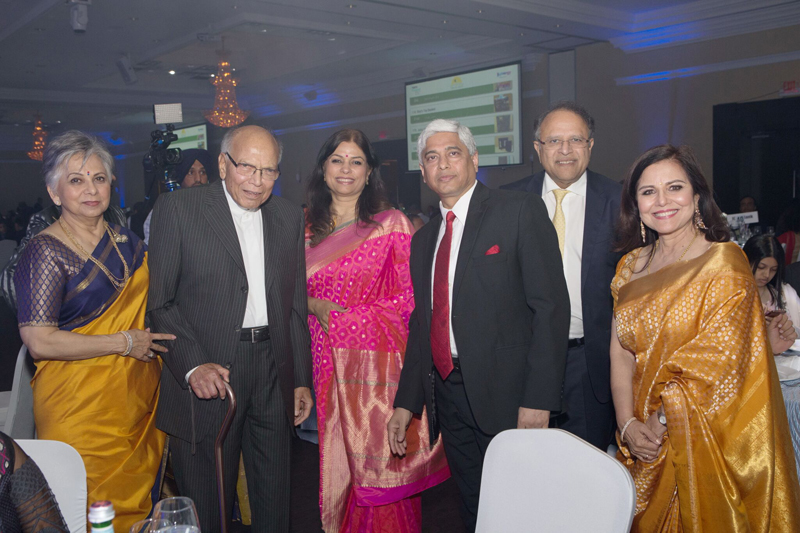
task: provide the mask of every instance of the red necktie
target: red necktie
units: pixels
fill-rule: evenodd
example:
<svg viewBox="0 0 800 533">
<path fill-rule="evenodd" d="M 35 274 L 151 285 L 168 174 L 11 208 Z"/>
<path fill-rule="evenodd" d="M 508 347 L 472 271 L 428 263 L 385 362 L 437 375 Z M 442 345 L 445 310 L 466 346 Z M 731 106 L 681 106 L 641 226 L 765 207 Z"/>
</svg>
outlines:
<svg viewBox="0 0 800 533">
<path fill-rule="evenodd" d="M 446 229 L 436 255 L 433 288 L 433 301 L 431 331 L 431 345 L 433 362 L 444 381 L 453 369 L 452 356 L 450 342 L 450 314 L 449 291 L 449 267 L 451 247 L 453 222 L 455 215 L 451 210 L 446 217 Z"/>
</svg>

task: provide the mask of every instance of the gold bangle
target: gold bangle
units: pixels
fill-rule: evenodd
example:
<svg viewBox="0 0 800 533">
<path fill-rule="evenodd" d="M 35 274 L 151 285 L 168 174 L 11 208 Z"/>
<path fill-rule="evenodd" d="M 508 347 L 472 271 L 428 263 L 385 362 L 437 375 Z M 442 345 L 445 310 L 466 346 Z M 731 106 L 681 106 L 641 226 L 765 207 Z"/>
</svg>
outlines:
<svg viewBox="0 0 800 533">
<path fill-rule="evenodd" d="M 121 331 L 121 332 L 126 339 L 127 343 L 127 347 L 125 352 L 121 354 L 120 354 L 123 358 L 124 357 L 128 356 L 131 352 L 133 347 L 133 340 L 131 335 L 126 331 Z"/>
<path fill-rule="evenodd" d="M 620 442 L 625 442 L 624 436 L 626 431 L 629 426 L 633 421 L 637 420 L 635 416 L 629 419 L 624 425 L 620 433 Z"/>
</svg>

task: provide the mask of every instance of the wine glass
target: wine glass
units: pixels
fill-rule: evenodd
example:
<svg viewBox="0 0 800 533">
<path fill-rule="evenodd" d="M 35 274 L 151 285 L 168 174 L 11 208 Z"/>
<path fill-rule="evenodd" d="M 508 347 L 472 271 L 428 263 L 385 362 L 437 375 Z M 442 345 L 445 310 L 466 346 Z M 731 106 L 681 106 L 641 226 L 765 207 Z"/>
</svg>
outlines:
<svg viewBox="0 0 800 533">
<path fill-rule="evenodd" d="M 155 533 L 157 530 L 171 526 L 167 521 L 149 518 L 138 521 L 131 526 L 129 533 Z"/>
<path fill-rule="evenodd" d="M 154 508 L 153 519 L 158 521 L 157 530 L 152 528 L 156 526 L 151 525 L 151 533 L 200 533 L 199 521 L 196 509 L 193 501 L 187 497 L 173 497 L 159 501 Z"/>
</svg>

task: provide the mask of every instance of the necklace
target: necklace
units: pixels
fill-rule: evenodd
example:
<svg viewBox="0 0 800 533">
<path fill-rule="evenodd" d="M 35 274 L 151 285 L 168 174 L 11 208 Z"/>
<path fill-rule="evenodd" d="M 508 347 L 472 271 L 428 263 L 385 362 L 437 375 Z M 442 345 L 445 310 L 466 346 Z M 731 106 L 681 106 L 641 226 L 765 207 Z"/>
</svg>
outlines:
<svg viewBox="0 0 800 533">
<path fill-rule="evenodd" d="M 105 231 L 109 234 L 113 246 L 122 262 L 124 269 L 123 278 L 120 279 L 112 274 L 105 265 L 104 265 L 92 255 L 87 252 L 78 242 L 72 233 L 69 229 L 67 224 L 63 220 L 63 216 L 58 219 L 60 225 L 72 243 L 78 250 L 81 255 L 86 257 L 101 269 L 118 292 L 125 287 L 129 278 L 129 267 L 117 245 L 117 242 L 123 242 L 127 241 L 127 236 L 116 234 L 105 221 L 103 222 Z M 124 241 L 118 240 L 119 237 L 125 237 Z"/>
<path fill-rule="evenodd" d="M 678 259 L 669 264 L 676 263 L 682 260 L 694 242 L 700 232 L 695 232 L 694 236 L 688 245 L 684 249 L 682 253 Z M 650 275 L 650 269 L 652 261 L 652 257 L 648 262 L 647 267 L 647 274 Z M 655 249 L 653 255 L 654 256 L 656 251 L 657 251 L 660 239 L 655 241 Z"/>
</svg>

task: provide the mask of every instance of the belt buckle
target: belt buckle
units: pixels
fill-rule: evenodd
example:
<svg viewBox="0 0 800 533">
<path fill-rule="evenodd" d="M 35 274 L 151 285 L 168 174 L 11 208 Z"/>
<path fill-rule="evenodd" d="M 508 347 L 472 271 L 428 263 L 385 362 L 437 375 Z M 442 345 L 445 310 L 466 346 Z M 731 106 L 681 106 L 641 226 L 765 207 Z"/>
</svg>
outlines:
<svg viewBox="0 0 800 533">
<path fill-rule="evenodd" d="M 252 343 L 256 343 L 257 341 L 256 336 L 257 338 L 257 328 L 251 328 L 251 338 L 250 342 Z"/>
</svg>

